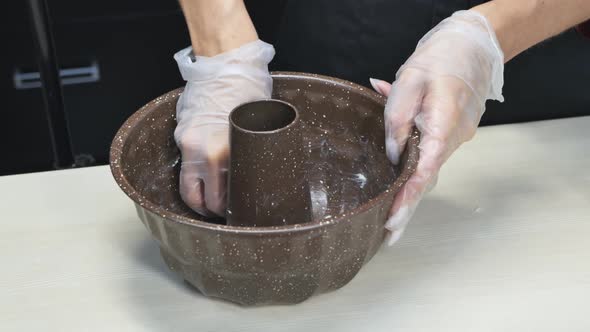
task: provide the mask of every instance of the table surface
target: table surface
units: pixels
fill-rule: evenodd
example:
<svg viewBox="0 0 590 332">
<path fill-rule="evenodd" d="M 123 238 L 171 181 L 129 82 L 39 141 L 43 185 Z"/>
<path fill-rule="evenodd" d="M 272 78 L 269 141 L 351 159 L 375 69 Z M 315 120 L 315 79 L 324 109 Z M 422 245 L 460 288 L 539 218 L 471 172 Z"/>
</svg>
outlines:
<svg viewBox="0 0 590 332">
<path fill-rule="evenodd" d="M 8 331 L 313 331 L 590 331 L 590 126 L 590 116 L 533 123 L 481 128 L 474 140 L 462 146 L 444 167 L 436 189 L 425 198 L 401 241 L 391 248 L 383 247 L 371 262 L 343 289 L 314 297 L 300 305 L 245 308 L 198 294 L 165 267 L 156 245 L 138 219 L 132 203 L 115 185 L 107 166 L 4 177 L 0 177 L 0 210 L 3 216 L 0 231 L 0 330 Z"/>
</svg>

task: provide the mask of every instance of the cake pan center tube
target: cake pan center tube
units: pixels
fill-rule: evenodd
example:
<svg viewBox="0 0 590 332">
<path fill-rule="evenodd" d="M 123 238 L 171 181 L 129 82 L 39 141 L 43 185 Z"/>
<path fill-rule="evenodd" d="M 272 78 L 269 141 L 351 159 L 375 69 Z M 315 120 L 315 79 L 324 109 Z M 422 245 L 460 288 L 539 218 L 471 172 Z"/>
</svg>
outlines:
<svg viewBox="0 0 590 332">
<path fill-rule="evenodd" d="M 230 114 L 230 165 L 228 183 L 228 209 L 226 215 L 228 225 L 254 227 L 292 225 L 311 221 L 311 203 L 305 166 L 307 157 L 303 148 L 302 137 L 303 125 L 297 109 L 289 103 L 279 100 L 270 99 L 251 102 L 236 107 Z"/>
</svg>

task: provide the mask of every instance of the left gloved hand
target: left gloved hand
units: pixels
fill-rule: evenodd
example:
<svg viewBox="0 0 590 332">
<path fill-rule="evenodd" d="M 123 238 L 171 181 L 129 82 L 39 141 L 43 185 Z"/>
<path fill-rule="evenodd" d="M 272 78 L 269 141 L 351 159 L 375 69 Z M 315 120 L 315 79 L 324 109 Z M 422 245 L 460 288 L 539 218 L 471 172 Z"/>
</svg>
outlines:
<svg viewBox="0 0 590 332">
<path fill-rule="evenodd" d="M 420 40 L 415 51 L 396 74 L 396 79 L 392 85 L 380 80 L 370 79 L 375 90 L 389 97 L 385 109 L 386 148 L 389 159 L 396 165 L 414 125 L 421 131 L 420 156 L 416 171 L 402 188 L 395 198 L 389 219 L 385 227 L 391 232 L 388 241 L 390 245 L 399 239 L 423 196 L 436 182 L 437 176 L 442 165 L 459 146 L 473 137 L 485 108 L 485 102 L 489 99 L 504 101 L 502 96 L 504 56 L 491 26 L 484 16 L 473 10 L 457 12 L 437 25 Z"/>
<path fill-rule="evenodd" d="M 177 125 L 174 135 L 182 157 L 179 186 L 180 194 L 185 203 L 192 209 L 205 216 L 224 216 L 226 207 L 226 187 L 229 155 L 229 121 L 228 116 L 232 109 L 243 103 L 260 99 L 270 98 L 272 90 L 272 79 L 267 67 L 275 52 L 273 46 L 257 39 L 239 47 L 211 57 L 198 56 L 195 62 L 191 58 L 192 48 L 187 48 L 174 55 L 183 77 L 188 82 L 177 104 Z"/>
</svg>

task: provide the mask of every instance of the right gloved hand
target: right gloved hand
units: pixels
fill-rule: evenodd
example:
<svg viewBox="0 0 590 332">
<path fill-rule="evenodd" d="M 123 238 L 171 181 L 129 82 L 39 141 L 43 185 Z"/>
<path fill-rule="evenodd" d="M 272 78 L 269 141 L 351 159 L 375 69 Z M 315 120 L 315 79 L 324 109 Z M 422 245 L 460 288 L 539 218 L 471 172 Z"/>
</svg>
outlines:
<svg viewBox="0 0 590 332">
<path fill-rule="evenodd" d="M 182 156 L 180 176 L 180 194 L 185 203 L 192 209 L 205 216 L 225 216 L 229 146 L 229 121 L 228 116 L 232 109 L 243 103 L 259 99 L 271 98 L 272 79 L 268 70 L 268 64 L 274 56 L 274 46 L 259 40 L 243 45 L 236 49 L 211 57 L 192 56 L 192 47 L 185 48 L 174 55 L 183 78 L 187 83 L 177 103 L 177 125 L 174 135 Z"/>
<path fill-rule="evenodd" d="M 390 232 L 389 241 L 390 245 L 400 238 L 424 194 L 434 186 L 439 172 L 443 164 L 460 145 L 473 137 L 485 108 L 486 99 L 503 101 L 502 93 L 504 62 L 504 56 L 491 25 L 483 15 L 473 10 L 457 12 L 437 25 L 420 40 L 415 51 L 398 71 L 393 85 L 377 80 L 370 81 L 375 89 L 388 97 L 384 113 L 386 136 L 386 149 L 388 157 L 396 165 L 414 126 L 418 128 L 421 134 L 419 159 L 416 170 L 395 196 L 390 217 L 385 226 Z"/>
</svg>

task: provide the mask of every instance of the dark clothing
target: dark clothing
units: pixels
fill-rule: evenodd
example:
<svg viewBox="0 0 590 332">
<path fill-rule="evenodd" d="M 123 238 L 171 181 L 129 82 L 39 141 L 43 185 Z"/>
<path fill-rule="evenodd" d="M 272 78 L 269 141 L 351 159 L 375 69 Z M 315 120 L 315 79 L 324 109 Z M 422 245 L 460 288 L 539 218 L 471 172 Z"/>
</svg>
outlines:
<svg viewBox="0 0 590 332">
<path fill-rule="evenodd" d="M 590 38 L 590 20 L 588 20 L 576 26 L 576 29 L 579 33 L 588 38 Z"/>
<path fill-rule="evenodd" d="M 366 1 L 350 0 L 287 0 L 274 3 L 274 10 L 283 14 L 270 16 L 268 3 L 257 8 L 256 1 L 250 1 L 252 16 L 262 38 L 274 44 L 277 53 L 270 69 L 310 72 L 339 77 L 369 86 L 369 77 L 392 81 L 397 70 L 412 53 L 419 39 L 434 26 L 457 10 L 467 9 L 485 1 L 453 0 L 377 0 Z M 572 29 L 563 34 L 530 49 L 509 62 L 505 68 L 504 103 L 489 102 L 481 124 L 497 124 L 584 115 L 590 114 L 590 42 Z"/>
</svg>

